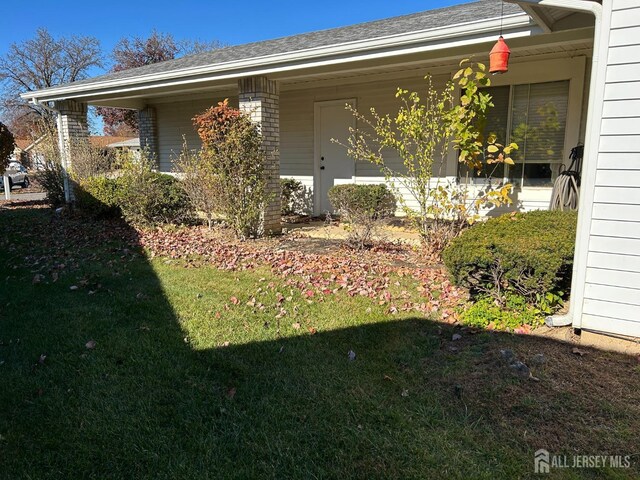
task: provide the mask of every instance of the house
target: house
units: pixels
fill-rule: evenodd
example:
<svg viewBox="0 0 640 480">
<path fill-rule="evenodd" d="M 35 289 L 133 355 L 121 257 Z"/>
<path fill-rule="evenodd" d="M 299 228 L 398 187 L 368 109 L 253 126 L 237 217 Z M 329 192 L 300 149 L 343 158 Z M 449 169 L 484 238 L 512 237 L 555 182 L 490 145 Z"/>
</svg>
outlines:
<svg viewBox="0 0 640 480">
<path fill-rule="evenodd" d="M 44 160 L 44 157 L 37 147 L 43 142 L 46 137 L 43 135 L 34 140 L 24 138 L 16 139 L 16 146 L 14 150 L 13 159 L 20 162 L 29 168 L 36 169 L 36 170 L 42 168 Z"/>
<path fill-rule="evenodd" d="M 161 170 L 169 171 L 185 136 L 190 146 L 199 145 L 190 118 L 226 97 L 261 123 L 265 148 L 269 151 L 270 190 L 278 191 L 277 176 L 297 178 L 313 191 L 315 214 L 328 210 L 327 188 L 341 182 L 380 183 L 383 179 L 375 166 L 350 160 L 342 147 L 331 142 L 332 138 L 343 139 L 355 120 L 344 108 L 348 102 L 363 112 L 373 106 L 382 112 L 393 110 L 396 87 L 421 90 L 425 73 L 432 73 L 435 84 L 443 85 L 457 68 L 459 59 L 470 56 L 483 61 L 501 32 L 513 50 L 508 74 L 492 78 L 492 92 L 496 106 L 489 121 L 507 140 L 528 131 L 515 166 L 503 172 L 515 185 L 514 199 L 517 209 L 547 208 L 553 180 L 567 162 L 570 149 L 583 142 L 585 153 L 570 314 L 551 322 L 596 331 L 640 337 L 640 125 L 640 10 L 637 0 L 511 0 L 503 4 L 497 0 L 480 1 L 390 19 L 227 48 L 106 75 L 26 94 L 33 102 L 50 102 L 58 110 L 63 140 L 85 135 L 87 104 L 138 109 L 141 145 L 156 153 Z M 279 206 L 276 200 L 264 210 L 265 229 L 279 230 Z M 442 175 L 454 180 L 461 174 L 453 151 Z M 541 148 L 541 142 L 549 142 L 552 148 Z"/>
<path fill-rule="evenodd" d="M 140 152 L 141 150 L 139 137 L 134 137 L 130 138 L 127 138 L 123 140 L 114 141 L 107 144 L 106 148 L 114 149 L 118 151 L 127 152 Z"/>
</svg>

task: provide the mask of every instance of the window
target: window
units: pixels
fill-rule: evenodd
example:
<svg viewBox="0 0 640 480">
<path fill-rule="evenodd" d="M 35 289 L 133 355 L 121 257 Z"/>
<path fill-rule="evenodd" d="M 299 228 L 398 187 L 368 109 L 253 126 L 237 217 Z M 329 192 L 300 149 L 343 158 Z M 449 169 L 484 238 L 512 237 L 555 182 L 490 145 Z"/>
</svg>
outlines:
<svg viewBox="0 0 640 480">
<path fill-rule="evenodd" d="M 493 98 L 494 107 L 490 109 L 484 133 L 496 133 L 499 143 L 517 143 L 520 149 L 512 155 L 515 165 L 494 171 L 494 177 L 505 176 L 515 187 L 532 186 L 552 186 L 553 182 L 558 174 L 565 157 L 565 137 L 569 90 L 569 81 L 562 81 L 487 88 Z M 460 168 L 460 177 L 466 177 L 466 169 Z"/>
</svg>

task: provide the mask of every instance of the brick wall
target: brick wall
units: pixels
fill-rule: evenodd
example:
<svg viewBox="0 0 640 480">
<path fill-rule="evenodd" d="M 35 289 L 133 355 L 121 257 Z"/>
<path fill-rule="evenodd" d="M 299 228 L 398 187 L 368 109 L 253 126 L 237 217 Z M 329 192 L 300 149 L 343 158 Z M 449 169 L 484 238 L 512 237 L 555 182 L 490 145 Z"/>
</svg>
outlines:
<svg viewBox="0 0 640 480">
<path fill-rule="evenodd" d="M 147 105 L 144 109 L 138 110 L 139 117 L 138 121 L 139 127 L 140 148 L 144 150 L 157 162 L 159 161 L 158 156 L 158 150 L 157 117 L 155 108 Z"/>
<path fill-rule="evenodd" d="M 239 108 L 250 115 L 251 119 L 259 125 L 266 157 L 267 191 L 271 201 L 265 206 L 263 217 L 263 226 L 266 234 L 281 233 L 280 171 L 279 144 L 279 91 L 277 83 L 264 77 L 251 77 L 239 80 Z"/>
<path fill-rule="evenodd" d="M 86 147 L 89 137 L 87 118 L 87 104 L 71 100 L 57 101 L 55 107 L 59 114 L 59 124 L 62 140 L 64 144 L 61 150 L 61 157 L 64 170 L 65 196 L 67 202 L 73 202 L 75 199 L 73 185 L 70 180 L 67 173 L 73 166 L 73 159 L 76 151 Z"/>
</svg>

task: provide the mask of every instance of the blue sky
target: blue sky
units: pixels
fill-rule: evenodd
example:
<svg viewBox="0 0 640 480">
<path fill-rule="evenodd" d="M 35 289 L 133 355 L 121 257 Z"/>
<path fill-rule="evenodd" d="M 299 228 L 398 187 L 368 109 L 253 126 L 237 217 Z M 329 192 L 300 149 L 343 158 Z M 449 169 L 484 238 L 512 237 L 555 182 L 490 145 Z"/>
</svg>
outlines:
<svg viewBox="0 0 640 480">
<path fill-rule="evenodd" d="M 107 1 L 33 0 L 28 2 L 17 0 L 4 0 L 0 25 L 0 55 L 4 54 L 10 44 L 31 38 L 38 27 L 46 27 L 54 36 L 71 35 L 91 35 L 100 39 L 104 52 L 109 52 L 120 37 L 133 35 L 146 36 L 154 28 L 162 32 L 171 33 L 178 39 L 186 38 L 206 40 L 218 40 L 228 44 L 239 44 L 346 25 L 416 12 L 465 2 L 465 0 L 399 0 L 371 0 L 365 1 L 341 0 L 323 0 L 317 3 L 290 0 L 280 1 L 256 1 L 234 2 L 209 0 L 190 1 L 172 0 L 141 1 L 133 0 L 126 1 L 118 0 Z M 238 8 L 238 4 L 246 5 L 244 13 Z"/>
<path fill-rule="evenodd" d="M 125 36 L 147 36 L 154 28 L 160 32 L 173 34 L 176 39 L 218 40 L 226 44 L 233 45 L 342 26 L 464 3 L 471 0 L 325 0 L 307 3 L 302 0 L 233 2 L 210 0 L 103 1 L 41 0 L 1 0 L 3 4 L 0 22 L 0 56 L 5 54 L 11 43 L 19 43 L 33 37 L 37 28 L 46 27 L 54 37 L 76 35 L 97 37 L 107 60 L 110 52 L 119 39 Z M 94 133 L 101 133 L 102 125 L 100 119 L 91 115 Z M 92 75 L 103 73 L 109 66 L 107 62 L 104 69 L 93 69 Z M 244 12 L 238 9 L 237 4 L 245 5 Z"/>
</svg>

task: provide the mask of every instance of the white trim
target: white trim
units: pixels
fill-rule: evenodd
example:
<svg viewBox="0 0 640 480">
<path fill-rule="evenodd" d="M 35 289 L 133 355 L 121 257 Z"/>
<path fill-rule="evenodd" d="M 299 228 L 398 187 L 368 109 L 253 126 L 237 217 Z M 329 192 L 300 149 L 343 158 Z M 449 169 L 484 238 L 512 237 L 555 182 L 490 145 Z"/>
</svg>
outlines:
<svg viewBox="0 0 640 480">
<path fill-rule="evenodd" d="M 319 215 L 324 212 L 320 211 L 321 200 L 320 171 L 321 131 L 320 133 L 321 108 L 328 106 L 343 106 L 349 103 L 353 108 L 357 108 L 357 98 L 349 98 L 314 102 L 314 154 L 313 195 L 313 211 L 314 215 Z M 355 115 L 352 118 L 352 127 L 355 128 L 357 127 Z M 354 167 L 354 175 L 351 180 L 355 181 L 355 164 Z"/>
<path fill-rule="evenodd" d="M 530 17 L 525 13 L 487 20 L 477 21 L 425 30 L 349 42 L 233 61 L 150 74 L 145 74 L 134 77 L 68 85 L 49 89 L 21 94 L 22 98 L 34 101 L 48 101 L 66 98 L 78 98 L 103 93 L 116 93 L 134 90 L 135 88 L 118 88 L 137 85 L 141 88 L 153 88 L 164 86 L 251 76 L 309 67 L 343 63 L 372 58 L 380 58 L 398 55 L 398 49 L 404 54 L 444 49 L 484 41 L 473 36 L 482 35 L 488 38 L 501 28 L 516 30 L 523 27 L 533 27 Z M 510 36 L 530 36 L 537 27 L 524 31 L 513 32 Z M 340 55 L 344 57 L 321 60 L 323 58 Z M 208 75 L 204 78 L 189 78 L 189 77 Z"/>
</svg>

